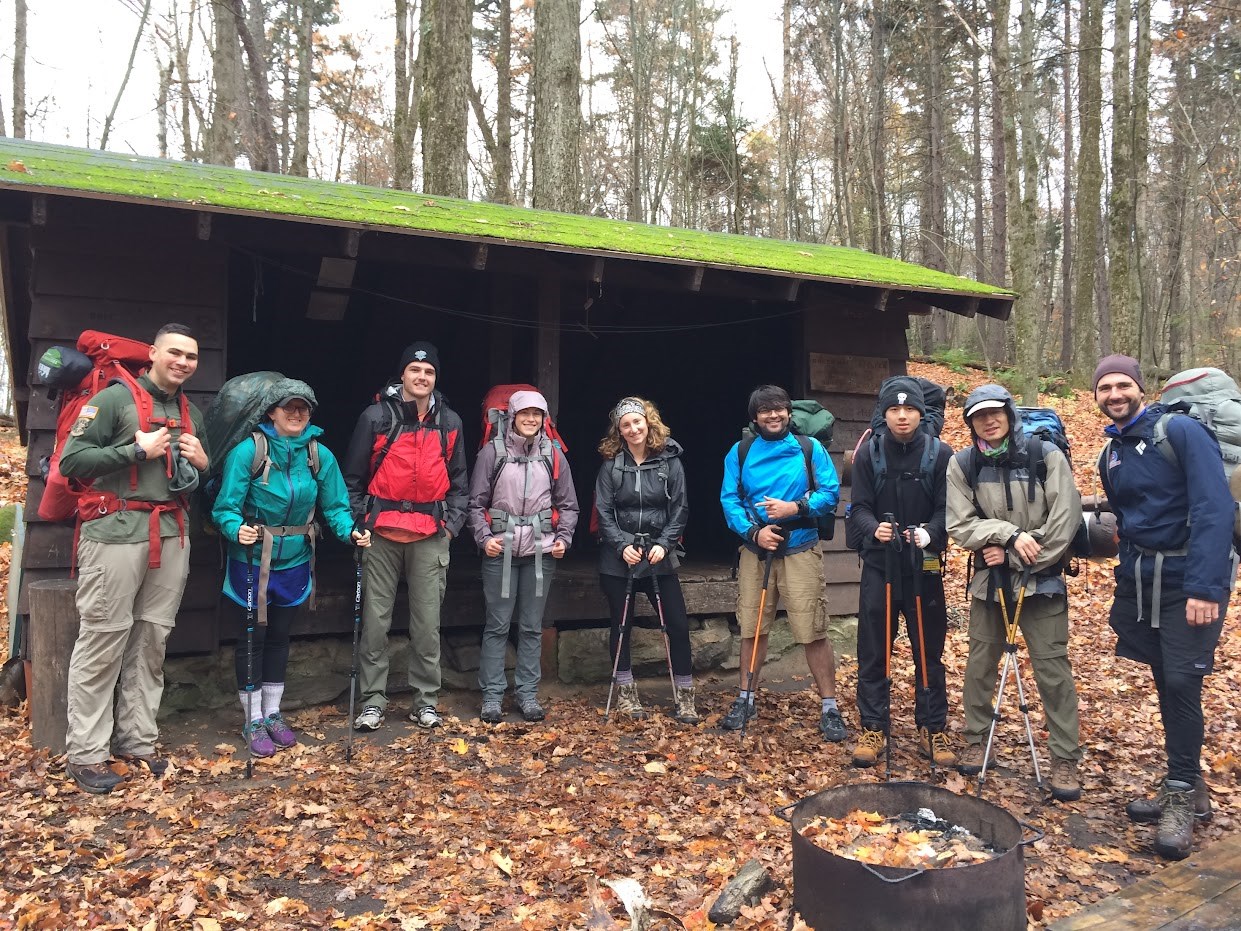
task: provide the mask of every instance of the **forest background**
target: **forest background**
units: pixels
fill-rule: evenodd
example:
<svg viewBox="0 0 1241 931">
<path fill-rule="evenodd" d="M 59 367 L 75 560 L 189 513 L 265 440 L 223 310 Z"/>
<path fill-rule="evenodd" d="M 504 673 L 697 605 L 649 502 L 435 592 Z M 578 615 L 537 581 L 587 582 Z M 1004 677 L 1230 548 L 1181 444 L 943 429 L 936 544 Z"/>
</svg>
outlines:
<svg viewBox="0 0 1241 931">
<path fill-rule="evenodd" d="M 1021 295 L 1008 323 L 936 313 L 910 326 L 913 353 L 1013 369 L 1009 383 L 1030 397 L 1045 377 L 1069 374 L 1080 384 L 1100 354 L 1125 351 L 1163 375 L 1196 363 L 1241 370 L 1241 6 L 1218 0 L 1172 2 L 1019 0 L 341 0 L 17 0 L 0 5 L 1 48 L 13 82 L 0 90 L 0 131 L 15 136 L 678 226 L 852 246 L 1012 288 Z"/>
</svg>

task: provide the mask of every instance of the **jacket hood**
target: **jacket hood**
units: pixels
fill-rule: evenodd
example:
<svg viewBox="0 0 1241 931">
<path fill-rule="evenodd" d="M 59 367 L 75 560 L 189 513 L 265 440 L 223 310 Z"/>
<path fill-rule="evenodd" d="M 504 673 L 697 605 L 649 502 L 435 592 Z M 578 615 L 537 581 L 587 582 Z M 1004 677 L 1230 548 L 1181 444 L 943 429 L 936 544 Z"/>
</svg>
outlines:
<svg viewBox="0 0 1241 931">
<path fill-rule="evenodd" d="M 262 404 L 262 411 L 269 411 L 274 407 L 287 398 L 300 398 L 306 401 L 310 405 L 312 415 L 318 404 L 316 396 L 313 390 L 306 382 L 291 378 L 281 378 L 271 384 L 269 388 L 264 392 Z"/>
<path fill-rule="evenodd" d="M 1010 437 L 1017 439 L 1023 436 L 1021 425 L 1022 421 L 1015 402 L 1010 392 L 1001 385 L 993 384 L 985 384 L 973 390 L 967 397 L 963 408 L 963 418 L 974 440 L 978 440 L 970 419 L 964 413 L 981 401 L 1001 401 L 1010 421 Z"/>
<path fill-rule="evenodd" d="M 307 446 L 311 440 L 322 435 L 323 431 L 318 425 L 308 424 L 304 430 L 296 436 L 279 436 L 271 420 L 265 417 L 258 427 L 269 437 L 269 443 L 273 448 L 279 444 L 288 444 L 291 448 L 296 449 Z"/>
<path fill-rule="evenodd" d="M 664 458 L 668 459 L 680 457 L 683 453 L 683 447 L 674 439 L 669 437 L 662 451 L 652 458 Z"/>
</svg>

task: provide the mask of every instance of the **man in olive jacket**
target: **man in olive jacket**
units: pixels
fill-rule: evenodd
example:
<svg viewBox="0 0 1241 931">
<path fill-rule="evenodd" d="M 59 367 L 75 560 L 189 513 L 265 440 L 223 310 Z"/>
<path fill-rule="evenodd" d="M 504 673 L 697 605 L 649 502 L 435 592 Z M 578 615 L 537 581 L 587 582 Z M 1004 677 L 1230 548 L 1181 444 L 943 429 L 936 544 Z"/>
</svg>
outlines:
<svg viewBox="0 0 1241 931">
<path fill-rule="evenodd" d="M 75 599 L 81 622 L 69 669 L 66 743 L 69 775 L 88 793 L 107 793 L 121 781 L 108 765 L 111 747 L 119 758 L 142 764 L 158 777 L 168 765 L 158 754 L 156 715 L 162 698 L 164 650 L 177 615 L 188 572 L 190 547 L 186 531 L 186 496 L 208 464 L 208 452 L 202 441 L 202 415 L 194 405 L 182 402 L 183 385 L 195 372 L 199 359 L 198 343 L 186 326 L 170 323 L 159 330 L 150 351 L 151 368 L 137 383 L 152 397 L 151 423 L 141 424 L 134 397 L 127 384 L 112 384 L 87 401 L 64 446 L 59 465 L 64 477 L 92 482 L 89 494 L 82 497 L 83 520 L 77 554 L 79 584 Z M 188 410 L 193 432 L 183 429 L 183 411 Z"/>
<path fill-rule="evenodd" d="M 1068 608 L 1062 561 L 1082 521 L 1081 501 L 1067 456 L 1052 442 L 1025 436 L 1012 394 L 999 385 L 983 385 L 967 396 L 963 414 L 972 434 L 972 444 L 956 454 L 948 465 L 947 530 L 960 547 L 973 551 L 976 569 L 970 588 L 969 653 L 962 696 L 966 746 L 957 763 L 962 775 L 975 775 L 983 768 L 986 738 L 991 724 L 997 667 L 1004 649 L 1005 632 L 999 596 L 1004 591 L 1010 620 L 1015 610 L 1020 580 L 1028 573 L 1019 627 L 1028 648 L 1048 730 L 1052 764 L 1049 786 L 1054 799 L 1074 801 L 1082 794 L 1077 769 L 1082 753 L 1079 738 L 1078 698 L 1068 654 Z"/>
</svg>

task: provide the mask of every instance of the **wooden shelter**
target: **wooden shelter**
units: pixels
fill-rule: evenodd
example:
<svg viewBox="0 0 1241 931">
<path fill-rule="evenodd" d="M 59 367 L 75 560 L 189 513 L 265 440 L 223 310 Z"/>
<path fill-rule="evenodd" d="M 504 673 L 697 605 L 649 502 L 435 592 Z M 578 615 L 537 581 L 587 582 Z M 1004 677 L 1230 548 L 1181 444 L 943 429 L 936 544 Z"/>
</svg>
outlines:
<svg viewBox="0 0 1241 931">
<path fill-rule="evenodd" d="M 584 514 L 568 570 L 553 591 L 550 614 L 563 624 L 605 617 L 585 525 L 599 458 L 594 450 L 616 398 L 637 393 L 655 400 L 685 450 L 692 517 L 687 537 L 686 594 L 692 613 L 730 613 L 734 595 L 727 571 L 736 542 L 724 527 L 718 501 L 722 457 L 740 434 L 748 393 L 756 383 L 782 383 L 793 396 L 815 397 L 839 417 L 832 453 L 837 463 L 866 425 L 881 378 L 906 370 L 908 318 L 938 309 L 1006 319 L 1015 295 L 995 287 L 851 249 L 675 229 L 0 138 L 0 286 L 21 431 L 29 447 L 27 529 L 19 612 L 27 610 L 26 588 L 31 581 L 68 575 L 73 527 L 39 522 L 40 460 L 52 451 L 55 407 L 31 379 L 36 360 L 50 344 L 72 344 L 86 327 L 148 340 L 163 322 L 183 321 L 197 333 L 202 357 L 189 394 L 203 409 L 226 378 L 251 370 L 274 369 L 311 382 L 323 404 L 315 416 L 331 449 L 343 450 L 359 411 L 394 374 L 402 347 L 418 337 L 436 342 L 443 362 L 438 385 L 465 421 L 469 458 L 481 434 L 479 402 L 491 384 L 530 381 L 545 393 L 565 435 Z M 201 531 L 195 536 L 192 572 L 170 651 L 207 652 L 235 635 L 218 624 L 219 550 Z M 345 633 L 351 622 L 351 564 L 343 547 L 321 546 L 321 610 L 305 617 L 297 633 Z M 444 624 L 482 624 L 473 544 L 455 544 Z M 856 611 L 857 561 L 839 538 L 824 550 L 832 613 Z"/>
</svg>

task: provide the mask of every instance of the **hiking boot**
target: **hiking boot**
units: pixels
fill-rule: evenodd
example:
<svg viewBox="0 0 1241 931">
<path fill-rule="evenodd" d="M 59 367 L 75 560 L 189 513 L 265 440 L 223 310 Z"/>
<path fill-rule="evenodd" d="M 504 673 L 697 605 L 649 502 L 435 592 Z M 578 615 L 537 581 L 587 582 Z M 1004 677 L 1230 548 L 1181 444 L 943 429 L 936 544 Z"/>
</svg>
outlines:
<svg viewBox="0 0 1241 931">
<path fill-rule="evenodd" d="M 442 718 L 434 706 L 424 706 L 411 712 L 408 718 L 420 727 L 426 729 L 430 729 L 442 726 L 443 722 Z"/>
<path fill-rule="evenodd" d="M 847 735 L 846 727 L 840 714 L 838 708 L 831 708 L 822 712 L 819 722 L 819 729 L 825 739 L 830 742 L 841 742 L 845 740 Z"/>
<path fill-rule="evenodd" d="M 353 723 L 354 729 L 360 731 L 374 731 L 378 729 L 383 722 L 384 718 L 383 710 L 379 706 L 367 705 L 355 719 Z"/>
<path fill-rule="evenodd" d="M 252 755 L 256 757 L 269 757 L 274 755 L 277 749 L 263 721 L 258 721 L 247 724 L 243 732 L 248 741 L 249 749 Z"/>
<path fill-rule="evenodd" d="M 284 720 L 279 711 L 265 717 L 264 723 L 271 739 L 277 748 L 283 749 L 291 747 L 297 743 L 296 735 Z"/>
<path fill-rule="evenodd" d="M 544 720 L 546 714 L 545 710 L 535 698 L 531 698 L 521 702 L 520 709 L 523 719 L 528 722 L 536 722 Z"/>
<path fill-rule="evenodd" d="M 1154 844 L 1155 853 L 1167 859 L 1178 860 L 1186 858 L 1191 851 L 1194 822 L 1194 788 L 1188 783 L 1167 779 L 1163 789 L 1163 808 L 1159 821 Z"/>
<path fill-rule="evenodd" d="M 480 718 L 484 723 L 493 724 L 501 723 L 503 719 L 502 702 L 497 700 L 484 700 L 481 707 Z"/>
<path fill-rule="evenodd" d="M 957 759 L 957 769 L 960 774 L 966 776 L 976 776 L 982 771 L 986 749 L 984 743 L 968 743 L 963 751 Z"/>
<path fill-rule="evenodd" d="M 680 723 L 692 725 L 698 724 L 700 719 L 696 709 L 694 687 L 675 688 L 674 697 L 675 708 L 674 719 Z"/>
<path fill-rule="evenodd" d="M 932 761 L 936 767 L 951 768 L 956 762 L 956 755 L 951 748 L 947 735 L 942 731 L 931 731 L 927 728 L 919 728 L 919 748 L 922 755 Z"/>
<path fill-rule="evenodd" d="M 85 791 L 92 794 L 106 794 L 123 781 L 105 762 L 91 764 L 80 764 L 66 763 L 66 771 L 80 788 Z"/>
<path fill-rule="evenodd" d="M 1082 790 L 1078 775 L 1077 761 L 1053 757 L 1051 771 L 1048 781 L 1048 786 L 1054 799 L 1061 801 L 1076 801 L 1080 799 Z"/>
<path fill-rule="evenodd" d="M 726 730 L 740 730 L 745 722 L 756 717 L 757 713 L 754 702 L 738 695 L 720 722 L 720 727 Z"/>
<path fill-rule="evenodd" d="M 628 683 L 619 686 L 617 703 L 616 707 L 618 712 L 625 714 L 635 719 L 642 719 L 647 717 L 647 713 L 642 706 L 638 694 L 636 683 Z"/>
<path fill-rule="evenodd" d="M 168 760 L 154 753 L 148 755 L 132 754 L 123 754 L 117 754 L 117 758 L 132 766 L 139 765 L 144 767 L 156 778 L 163 777 L 169 766 Z"/>
<path fill-rule="evenodd" d="M 1165 784 L 1161 781 L 1155 799 L 1137 799 L 1130 802 L 1126 807 L 1127 816 L 1135 823 L 1155 823 L 1159 821 L 1164 808 Z M 1196 780 L 1193 791 L 1194 813 L 1195 819 L 1204 823 L 1210 821 L 1213 813 L 1209 789 L 1200 775 Z"/>
<path fill-rule="evenodd" d="M 852 757 L 852 765 L 859 768 L 867 768 L 874 765 L 878 760 L 886 745 L 885 735 L 883 731 L 864 728 L 855 745 Z"/>
</svg>

